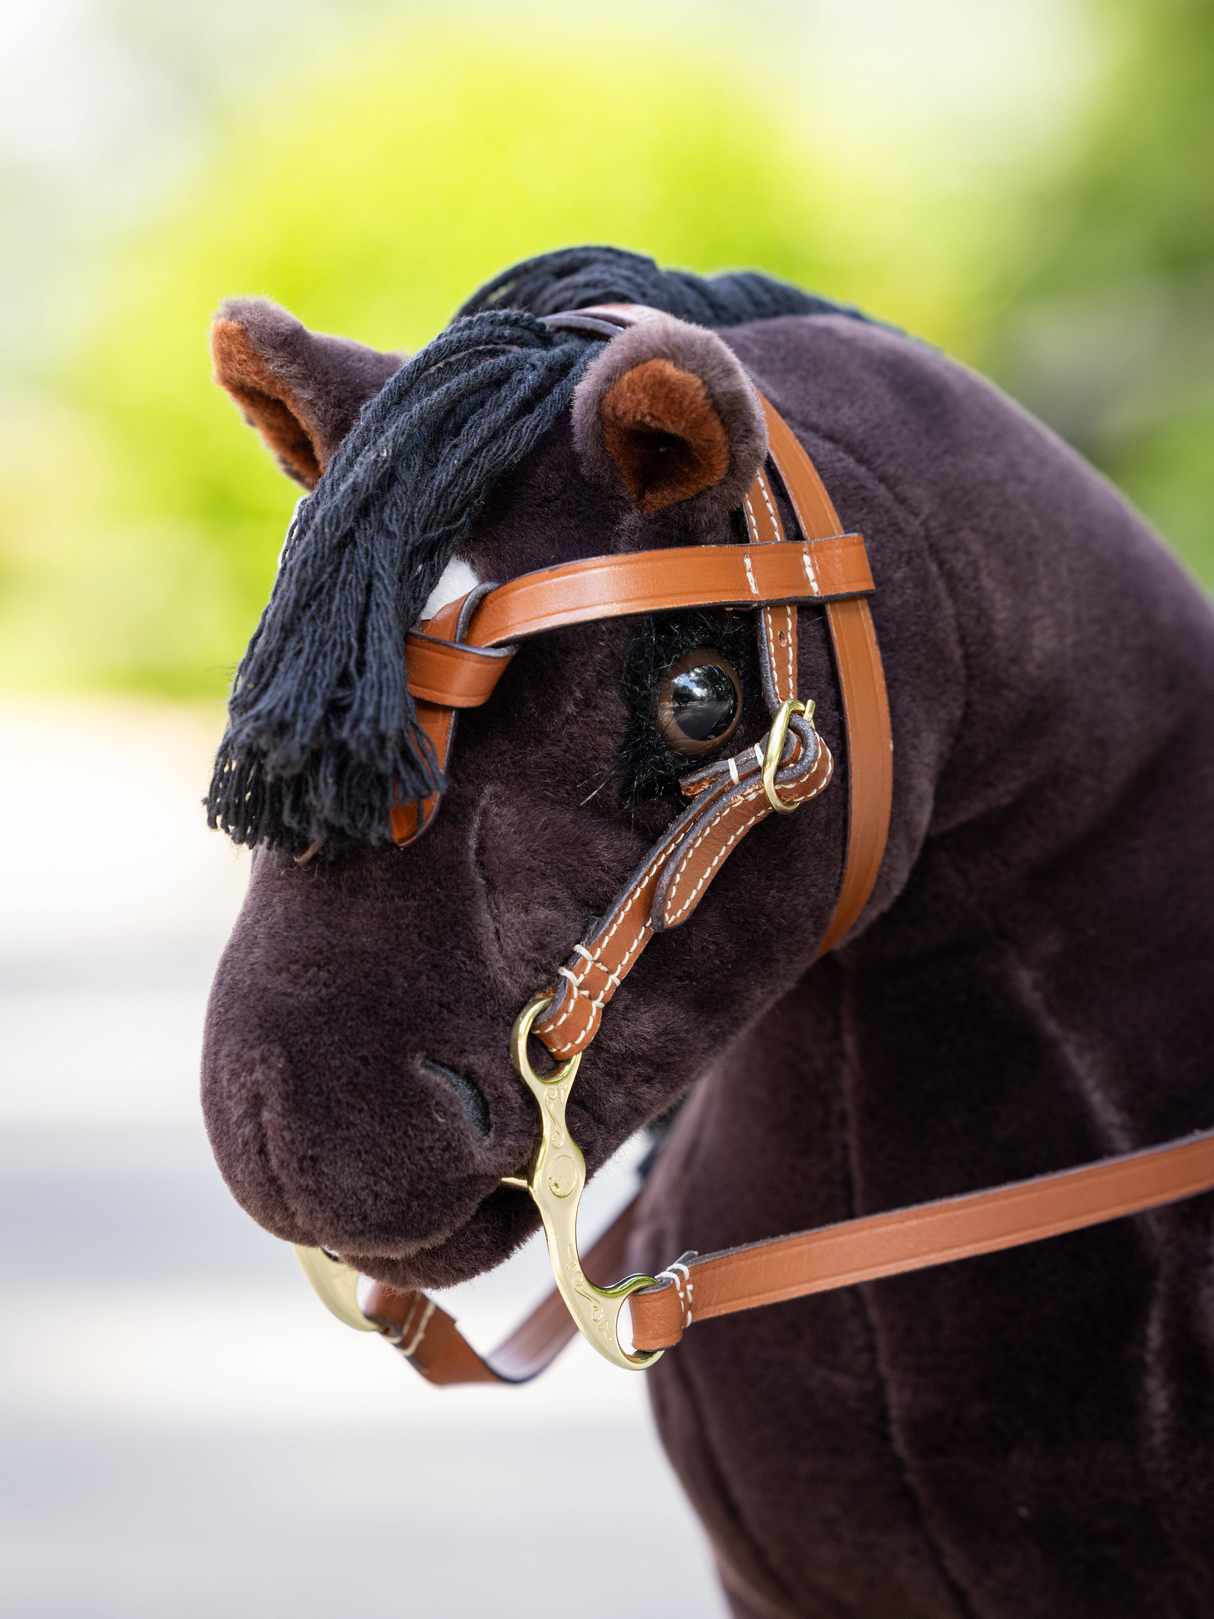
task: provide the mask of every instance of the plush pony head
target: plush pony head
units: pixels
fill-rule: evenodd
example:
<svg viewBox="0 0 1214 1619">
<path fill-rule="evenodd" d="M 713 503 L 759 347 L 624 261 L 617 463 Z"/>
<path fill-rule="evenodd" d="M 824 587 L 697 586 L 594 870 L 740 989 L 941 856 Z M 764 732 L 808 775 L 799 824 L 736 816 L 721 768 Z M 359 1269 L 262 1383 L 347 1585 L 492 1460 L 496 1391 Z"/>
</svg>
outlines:
<svg viewBox="0 0 1214 1619">
<path fill-rule="evenodd" d="M 656 723 L 655 695 L 674 662 L 697 650 L 731 669 L 739 699 L 729 752 L 757 741 L 767 727 L 748 613 L 676 614 L 551 631 L 520 650 L 485 707 L 462 713 L 447 782 L 439 782 L 407 690 L 402 642 L 410 626 L 471 587 L 582 557 L 685 544 L 735 539 L 735 510 L 766 452 L 763 419 L 753 387 L 728 346 L 707 324 L 822 306 L 759 278 L 670 278 L 631 256 L 589 250 L 496 282 L 412 361 L 308 333 L 275 307 L 248 298 L 224 305 L 215 327 L 216 374 L 294 477 L 316 481 L 291 530 L 270 604 L 238 674 L 210 803 L 212 821 L 258 849 L 247 901 L 215 981 L 204 1060 L 204 1106 L 216 1155 L 238 1200 L 279 1237 L 341 1252 L 371 1274 L 406 1284 L 450 1282 L 500 1260 L 535 1224 L 530 1201 L 500 1182 L 526 1165 L 535 1137 L 534 1109 L 507 1061 L 507 1035 L 520 1006 L 547 982 L 677 810 L 677 779 L 696 765 Z M 811 870 L 782 926 L 744 904 L 752 853 L 743 846 L 714 885 L 714 903 L 650 954 L 620 992 L 575 1092 L 569 1119 L 592 1169 L 678 1096 L 755 1013 L 755 973 L 770 997 L 800 972 L 829 916 L 842 855 L 844 799 L 836 794 L 810 824 L 763 829 L 768 859 L 800 858 Z M 674 306 L 677 317 L 650 321 L 611 340 L 543 319 L 573 305 L 615 300 Z M 441 786 L 443 805 L 426 837 L 404 849 L 389 842 L 391 803 Z M 803 672 L 829 745 L 838 739 L 829 656 L 820 636 L 803 637 Z"/>
</svg>

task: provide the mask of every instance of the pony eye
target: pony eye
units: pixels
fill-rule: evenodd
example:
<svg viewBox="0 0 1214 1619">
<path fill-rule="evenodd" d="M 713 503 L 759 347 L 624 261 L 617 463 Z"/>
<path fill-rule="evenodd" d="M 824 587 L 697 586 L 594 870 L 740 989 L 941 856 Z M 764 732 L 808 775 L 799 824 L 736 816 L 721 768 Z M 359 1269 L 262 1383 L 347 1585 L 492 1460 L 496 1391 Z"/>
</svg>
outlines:
<svg viewBox="0 0 1214 1619">
<path fill-rule="evenodd" d="M 658 682 L 655 716 L 657 730 L 670 747 L 686 757 L 694 757 L 714 751 L 734 733 L 741 715 L 742 695 L 737 675 L 727 660 L 714 650 L 699 648 L 680 656 L 665 672 Z"/>
</svg>

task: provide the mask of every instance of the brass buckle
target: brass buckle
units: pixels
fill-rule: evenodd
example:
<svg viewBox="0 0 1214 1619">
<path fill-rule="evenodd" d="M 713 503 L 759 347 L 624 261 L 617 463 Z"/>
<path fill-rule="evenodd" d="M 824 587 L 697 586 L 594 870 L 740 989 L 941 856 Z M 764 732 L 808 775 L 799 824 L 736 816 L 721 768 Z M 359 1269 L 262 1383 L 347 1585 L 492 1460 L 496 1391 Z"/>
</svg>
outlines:
<svg viewBox="0 0 1214 1619">
<path fill-rule="evenodd" d="M 582 1058 L 580 1052 L 542 1077 L 534 1072 L 527 1053 L 527 1041 L 535 1021 L 553 1002 L 551 991 L 533 998 L 517 1017 L 509 1039 L 512 1064 L 532 1094 L 540 1110 L 541 1138 L 525 1177 L 504 1177 L 502 1183 L 529 1191 L 541 1216 L 556 1286 L 578 1329 L 591 1345 L 612 1364 L 628 1370 L 644 1370 L 660 1358 L 662 1350 L 629 1352 L 621 1345 L 618 1332 L 619 1315 L 625 1299 L 638 1289 L 653 1285 L 654 1278 L 635 1274 L 608 1288 L 600 1288 L 587 1279 L 582 1268 L 577 1243 L 577 1212 L 587 1175 L 584 1156 L 569 1134 L 565 1116 L 567 1101 Z"/>
<path fill-rule="evenodd" d="M 791 697 L 783 702 L 774 717 L 765 748 L 762 772 L 762 784 L 769 803 L 775 812 L 781 814 L 792 814 L 799 806 L 798 802 L 787 803 L 780 797 L 776 788 L 775 779 L 780 763 L 792 715 L 800 713 L 812 719 L 815 703 L 805 703 Z"/>
</svg>

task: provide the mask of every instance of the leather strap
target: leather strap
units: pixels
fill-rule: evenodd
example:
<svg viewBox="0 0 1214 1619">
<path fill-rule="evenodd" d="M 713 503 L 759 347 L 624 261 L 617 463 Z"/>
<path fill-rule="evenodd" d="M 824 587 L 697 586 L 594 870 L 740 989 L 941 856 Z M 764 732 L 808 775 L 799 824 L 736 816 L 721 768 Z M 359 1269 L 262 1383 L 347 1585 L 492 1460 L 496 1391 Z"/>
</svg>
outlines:
<svg viewBox="0 0 1214 1619">
<path fill-rule="evenodd" d="M 880 652 L 867 601 L 829 601 L 825 611 L 841 690 L 847 744 L 849 828 L 843 880 L 833 916 L 818 950 L 819 957 L 829 952 L 852 928 L 872 893 L 884 856 L 892 803 L 892 732 Z M 838 533 L 841 527 L 837 512 L 808 454 L 772 405 L 760 394 L 768 430 L 769 450 L 807 539 Z"/>
<path fill-rule="evenodd" d="M 405 643 L 409 690 L 415 699 L 456 708 L 477 707 L 488 701 L 513 656 L 514 648 L 482 648 L 436 638 L 429 624 L 426 629 L 410 632 Z"/>
<path fill-rule="evenodd" d="M 380 1283 L 372 1283 L 363 1311 L 422 1376 L 439 1386 L 475 1382 L 522 1383 L 543 1371 L 578 1331 L 561 1296 L 554 1289 L 510 1337 L 488 1356 L 479 1356 L 458 1331 L 454 1319 L 420 1291 L 399 1291 Z M 634 1206 L 631 1202 L 583 1257 L 583 1268 L 592 1280 L 600 1279 L 600 1285 L 609 1286 L 622 1272 Z"/>
<path fill-rule="evenodd" d="M 613 618 L 711 606 L 753 607 L 768 602 L 823 602 L 872 592 L 874 587 L 862 536 L 836 530 L 817 547 L 799 541 L 757 545 L 702 545 L 588 558 L 524 575 L 486 594 L 473 616 L 466 639 L 475 646 L 499 646 L 557 628 Z"/>
<path fill-rule="evenodd" d="M 551 629 L 613 618 L 687 609 L 797 602 L 818 604 L 874 591 L 862 535 L 836 533 L 812 544 L 779 540 L 779 545 L 683 547 L 580 560 L 521 576 L 508 584 L 484 587 L 462 636 L 444 640 L 439 615 L 406 638 L 406 656 L 410 689 L 417 698 L 454 707 L 469 707 L 488 700 L 518 642 Z"/>
<path fill-rule="evenodd" d="M 691 1256 L 657 1288 L 632 1295 L 633 1341 L 638 1348 L 671 1347 L 691 1322 L 1039 1241 L 1188 1197 L 1214 1186 L 1214 1130 L 1175 1142 L 1054 1174 L 740 1247 L 705 1257 Z"/>
<path fill-rule="evenodd" d="M 688 1254 L 662 1274 L 658 1285 L 630 1297 L 634 1344 L 639 1350 L 672 1347 L 695 1321 L 1025 1245 L 1165 1205 L 1214 1189 L 1214 1129 L 1152 1148 L 988 1190 L 909 1207 L 704 1256 Z M 451 1384 L 472 1381 L 519 1382 L 543 1370 L 575 1334 L 572 1319 L 555 1290 L 497 1351 L 480 1358 L 463 1339 L 451 1317 L 417 1293 L 401 1294 L 375 1283 L 365 1310 L 430 1382 Z M 585 1268 L 592 1276 L 617 1276 L 624 1267 L 627 1235 L 637 1205 L 633 1202 L 585 1257 Z"/>
<path fill-rule="evenodd" d="M 670 825 L 601 919 L 595 921 L 559 973 L 550 1007 L 533 1025 L 533 1032 L 560 1061 L 586 1049 L 597 1033 L 603 1011 L 655 932 L 681 925 L 694 912 L 709 882 L 746 832 L 773 811 L 761 781 L 764 742 L 728 760 L 718 761 L 683 781 L 683 790 L 693 796 L 693 803 Z M 834 764 L 828 749 L 809 725 L 794 718 L 783 765 L 774 778 L 777 790 L 786 802 L 798 805 L 817 795 L 829 782 Z"/>
<path fill-rule="evenodd" d="M 482 585 L 440 609 L 425 625 L 426 633 L 409 636 L 406 653 L 418 724 L 429 738 L 440 774 L 445 774 L 454 735 L 457 708 L 476 705 L 467 700 L 472 693 L 485 690 L 485 701 L 513 655 L 514 647 L 504 647 L 490 652 L 478 651 L 468 662 L 464 644 L 472 614 L 493 585 Z M 430 825 L 442 799 L 438 792 L 426 798 L 393 805 L 390 818 L 393 841 L 402 846 L 415 840 Z M 408 642 L 417 642 L 412 655 L 418 666 L 418 687 L 414 685 Z"/>
</svg>

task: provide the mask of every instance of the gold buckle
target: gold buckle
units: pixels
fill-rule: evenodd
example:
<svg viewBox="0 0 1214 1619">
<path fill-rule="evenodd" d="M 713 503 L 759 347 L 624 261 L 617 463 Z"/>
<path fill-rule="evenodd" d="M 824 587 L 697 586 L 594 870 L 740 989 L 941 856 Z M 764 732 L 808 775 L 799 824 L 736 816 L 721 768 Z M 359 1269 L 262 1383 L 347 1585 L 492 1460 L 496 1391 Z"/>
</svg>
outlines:
<svg viewBox="0 0 1214 1619">
<path fill-rule="evenodd" d="M 629 1352 L 621 1345 L 618 1333 L 619 1316 L 625 1299 L 638 1289 L 653 1285 L 654 1278 L 636 1274 L 606 1289 L 589 1282 L 582 1269 L 577 1242 L 577 1212 L 586 1179 L 585 1157 L 569 1134 L 565 1116 L 567 1100 L 581 1061 L 580 1051 L 546 1075 L 535 1074 L 525 1048 L 534 1022 L 553 1003 L 550 991 L 533 998 L 517 1017 L 510 1036 L 510 1059 L 540 1108 L 541 1136 L 526 1177 L 504 1177 L 502 1183 L 529 1191 L 541 1216 L 556 1287 L 582 1335 L 608 1362 L 631 1371 L 649 1368 L 662 1354 L 662 1350 Z"/>
<path fill-rule="evenodd" d="M 790 698 L 782 703 L 775 716 L 768 737 L 764 757 L 762 773 L 762 784 L 769 803 L 774 811 L 781 814 L 791 814 L 800 806 L 798 802 L 788 803 L 781 799 L 775 785 L 775 777 L 780 764 L 791 718 L 794 713 L 801 714 L 812 720 L 815 705 L 813 701 L 806 703 Z"/>
</svg>

